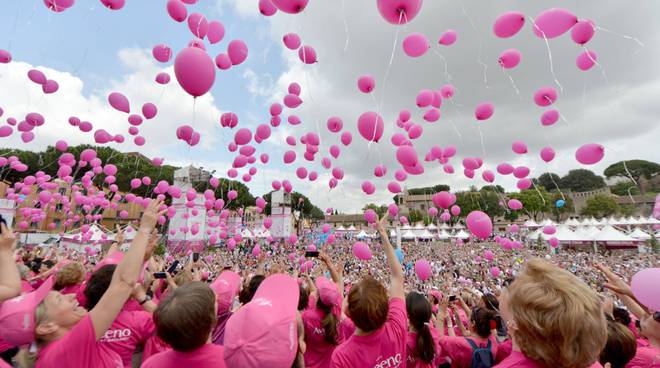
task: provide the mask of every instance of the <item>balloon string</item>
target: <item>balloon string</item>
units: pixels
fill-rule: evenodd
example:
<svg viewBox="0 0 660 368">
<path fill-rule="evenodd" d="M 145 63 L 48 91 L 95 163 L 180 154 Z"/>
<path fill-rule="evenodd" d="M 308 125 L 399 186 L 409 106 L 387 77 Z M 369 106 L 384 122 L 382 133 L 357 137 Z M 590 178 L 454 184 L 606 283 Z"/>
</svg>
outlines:
<svg viewBox="0 0 660 368">
<path fill-rule="evenodd" d="M 447 82 L 451 82 L 452 79 L 451 76 L 448 71 L 448 63 L 445 57 L 438 51 L 434 49 L 431 50 L 440 58 L 444 65 L 444 75 Z"/>
<path fill-rule="evenodd" d="M 389 61 L 383 80 L 383 91 L 381 95 L 381 101 L 376 112 L 380 111 L 380 107 L 382 106 L 385 96 L 386 86 L 395 55 L 396 49 L 398 42 L 400 27 L 396 28 L 395 36 Z M 398 24 L 401 24 L 401 20 L 405 17 L 405 13 L 400 11 L 400 16 Z"/>
<path fill-rule="evenodd" d="M 458 136 L 462 146 L 464 143 L 463 138 L 460 132 L 454 123 L 453 119 L 448 119 L 454 130 Z M 456 112 L 459 117 L 462 118 L 462 114 L 455 103 L 453 97 L 449 98 L 450 103 Z"/>
<path fill-rule="evenodd" d="M 533 27 L 542 35 L 545 43 L 548 56 L 549 60 L 551 74 L 552 74 L 554 81 L 563 93 L 563 87 L 559 81 L 555 73 L 552 53 L 549 44 L 549 42 L 545 34 L 538 26 L 535 22 L 536 21 L 532 20 Z"/>
<path fill-rule="evenodd" d="M 583 45 L 584 51 L 585 49 L 586 54 L 591 61 L 598 67 L 607 85 L 608 83 L 609 85 L 609 80 L 604 69 L 600 63 L 598 63 L 596 59 L 592 57 L 592 56 L 588 49 L 584 46 Z"/>
<path fill-rule="evenodd" d="M 633 177 L 627 167 L 626 160 L 622 160 L 623 166 L 625 171 L 628 176 L 628 177 L 635 185 L 628 188 L 627 191 L 628 195 L 630 199 L 633 204 L 636 203 L 631 193 L 631 190 L 638 186 L 639 184 Z M 608 146 L 604 146 L 605 148 L 610 150 L 618 155 L 621 153 L 617 150 L 613 149 L 613 148 Z"/>
<path fill-rule="evenodd" d="M 602 31 L 616 35 L 625 39 L 631 40 L 638 44 L 640 48 L 632 54 L 635 55 L 641 51 L 641 49 L 645 47 L 645 44 L 643 43 L 638 39 L 634 37 L 622 34 L 599 26 L 594 27 L 598 30 L 602 30 Z"/>
<path fill-rule="evenodd" d="M 534 187 L 539 196 L 542 200 L 544 207 L 546 204 L 546 202 L 544 198 L 541 194 L 537 186 L 535 185 L 533 179 L 531 182 L 533 187 Z"/>
<path fill-rule="evenodd" d="M 516 93 L 520 100 L 522 100 L 522 97 L 518 88 L 515 82 L 510 73 L 507 72 L 503 70 L 503 71 L 508 78 L 512 87 Z"/>
<path fill-rule="evenodd" d="M 486 88 L 490 88 L 488 81 L 487 75 L 488 65 L 482 61 L 483 47 L 483 43 L 482 36 L 471 17 L 468 14 L 465 8 L 463 1 L 459 1 L 462 11 L 464 15 L 467 19 L 475 33 L 479 36 L 479 46 L 478 51 L 477 62 L 483 67 L 484 83 L 486 86 Z"/>
<path fill-rule="evenodd" d="M 343 20 L 345 35 L 345 44 L 343 50 L 345 54 L 349 45 L 349 40 L 350 38 L 348 25 L 346 16 L 345 7 L 345 0 L 342 0 L 342 10 Z"/>
<path fill-rule="evenodd" d="M 484 156 L 483 158 L 485 161 L 486 157 L 486 153 L 484 141 L 482 132 L 481 127 L 479 123 L 477 123 L 478 130 L 480 138 L 482 151 Z"/>
</svg>

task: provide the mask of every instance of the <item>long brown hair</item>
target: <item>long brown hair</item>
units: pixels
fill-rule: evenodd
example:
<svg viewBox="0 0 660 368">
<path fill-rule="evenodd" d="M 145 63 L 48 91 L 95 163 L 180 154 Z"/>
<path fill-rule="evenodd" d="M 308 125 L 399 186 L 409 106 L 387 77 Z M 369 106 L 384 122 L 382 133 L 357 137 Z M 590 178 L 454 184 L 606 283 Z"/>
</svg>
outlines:
<svg viewBox="0 0 660 368">
<path fill-rule="evenodd" d="M 324 338 L 327 343 L 334 345 L 338 345 L 339 341 L 337 326 L 338 328 L 338 320 L 336 316 L 332 313 L 332 306 L 329 306 L 323 303 L 319 297 L 315 305 L 325 314 L 321 321 L 321 325 L 324 330 Z"/>
</svg>

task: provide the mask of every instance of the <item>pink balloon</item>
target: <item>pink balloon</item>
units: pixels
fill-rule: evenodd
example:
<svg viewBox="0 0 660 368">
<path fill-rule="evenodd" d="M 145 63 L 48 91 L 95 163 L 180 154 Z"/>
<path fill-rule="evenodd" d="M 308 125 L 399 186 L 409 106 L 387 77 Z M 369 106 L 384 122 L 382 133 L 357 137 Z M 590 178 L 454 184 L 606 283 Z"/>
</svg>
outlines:
<svg viewBox="0 0 660 368">
<path fill-rule="evenodd" d="M 446 191 L 443 191 L 436 193 L 432 196 L 432 200 L 435 206 L 440 208 L 447 209 L 452 205 L 454 204 L 456 200 L 456 196 Z"/>
<path fill-rule="evenodd" d="M 511 199 L 507 202 L 507 206 L 511 209 L 514 210 L 519 210 L 523 208 L 522 202 L 516 199 Z"/>
<path fill-rule="evenodd" d="M 475 112 L 475 118 L 480 121 L 486 120 L 493 116 L 494 110 L 494 105 L 491 103 L 481 103 L 476 107 Z"/>
<path fill-rule="evenodd" d="M 170 61 L 172 56 L 172 51 L 170 47 L 168 45 L 164 44 L 159 44 L 155 46 L 154 46 L 152 50 L 152 54 L 155 59 L 160 62 L 165 63 Z"/>
<path fill-rule="evenodd" d="M 525 16 L 523 13 L 515 11 L 512 11 L 501 14 L 496 20 L 493 26 L 493 31 L 497 37 L 504 38 L 508 38 L 513 36 L 519 32 L 524 25 L 525 21 Z"/>
<path fill-rule="evenodd" d="M 517 154 L 526 154 L 528 151 L 527 145 L 522 141 L 514 141 L 512 144 L 512 151 Z"/>
<path fill-rule="evenodd" d="M 597 163 L 603 159 L 604 155 L 604 146 L 597 144 L 586 144 L 577 149 L 575 154 L 576 160 L 581 163 L 585 165 L 592 165 Z"/>
<path fill-rule="evenodd" d="M 215 80 L 215 67 L 213 61 L 206 52 L 198 48 L 193 47 L 189 47 L 180 51 L 175 58 L 174 67 L 175 75 L 180 85 L 186 92 L 194 97 L 198 97 L 203 95 L 210 90 Z"/>
<path fill-rule="evenodd" d="M 533 184 L 531 180 L 527 178 L 523 178 L 519 180 L 518 181 L 516 185 L 518 189 L 523 190 L 529 189 L 532 185 Z"/>
<path fill-rule="evenodd" d="M 207 20 L 203 14 L 197 13 L 192 13 L 188 18 L 187 23 L 188 21 L 188 27 L 191 32 L 198 38 L 203 39 L 206 35 L 208 31 L 208 24 Z"/>
<path fill-rule="evenodd" d="M 553 160 L 555 156 L 555 152 L 551 147 L 547 146 L 548 147 L 544 147 L 540 152 L 540 156 L 544 162 L 549 162 Z"/>
<path fill-rule="evenodd" d="M 383 134 L 384 128 L 384 123 L 382 117 L 378 114 L 374 112 L 365 112 L 359 117 L 358 122 L 358 130 L 360 134 L 365 140 L 378 142 Z"/>
<path fill-rule="evenodd" d="M 378 10 L 383 18 L 389 23 L 397 25 L 406 24 L 415 18 L 421 9 L 422 4 L 422 0 L 377 0 L 377 4 Z"/>
<path fill-rule="evenodd" d="M 346 131 L 342 133 L 340 139 L 343 145 L 344 144 L 346 146 L 350 145 L 352 141 L 352 134 L 348 131 Z"/>
<path fill-rule="evenodd" d="M 400 146 L 397 150 L 396 155 L 397 161 L 403 166 L 413 166 L 418 163 L 418 157 L 416 152 L 414 148 L 410 146 Z"/>
<path fill-rule="evenodd" d="M 50 80 L 49 78 L 42 86 L 42 91 L 47 94 L 56 93 L 59 88 L 59 84 L 54 80 Z"/>
<path fill-rule="evenodd" d="M 369 93 L 372 92 L 375 87 L 375 79 L 370 75 L 363 75 L 365 76 L 361 76 L 358 80 L 358 88 L 361 92 L 365 93 Z"/>
<path fill-rule="evenodd" d="M 631 284 L 632 291 L 636 299 L 644 306 L 654 311 L 660 311 L 660 293 L 657 292 L 657 284 L 660 279 L 660 268 L 648 268 L 638 272 L 632 277 Z"/>
<path fill-rule="evenodd" d="M 552 235 L 556 233 L 556 227 L 552 225 L 547 225 L 543 227 L 543 233 L 547 235 Z"/>
<path fill-rule="evenodd" d="M 397 182 L 391 181 L 393 182 L 389 182 L 387 186 L 388 190 L 389 191 L 394 194 L 400 193 L 401 192 L 401 188 L 399 184 Z"/>
<path fill-rule="evenodd" d="M 340 131 L 343 127 L 343 123 L 340 117 L 332 117 L 327 120 L 327 127 L 329 131 L 336 133 Z"/>
<path fill-rule="evenodd" d="M 214 20 L 208 23 L 208 27 L 207 38 L 211 44 L 215 44 L 221 41 L 224 37 L 225 33 L 225 29 L 222 23 Z"/>
<path fill-rule="evenodd" d="M 297 50 L 301 45 L 301 40 L 298 34 L 294 33 L 289 33 L 283 36 L 283 42 L 286 47 L 291 50 Z"/>
<path fill-rule="evenodd" d="M 521 53 L 516 49 L 507 49 L 501 53 L 498 59 L 498 62 L 503 68 L 508 69 L 514 68 L 520 63 L 521 57 Z"/>
<path fill-rule="evenodd" d="M 368 180 L 366 180 L 362 182 L 362 190 L 365 194 L 369 195 L 374 194 L 375 190 L 376 192 L 376 187 L 373 183 Z"/>
<path fill-rule="evenodd" d="M 63 152 L 65 152 L 68 148 L 68 144 L 63 140 L 58 140 L 55 145 L 55 147 L 58 151 Z"/>
<path fill-rule="evenodd" d="M 438 42 L 440 44 L 445 46 L 449 46 L 456 42 L 457 38 L 457 31 L 452 29 L 449 29 L 442 34 Z"/>
<path fill-rule="evenodd" d="M 308 173 L 306 168 L 302 167 L 300 167 L 296 170 L 296 174 L 299 179 L 304 179 L 306 178 Z"/>
<path fill-rule="evenodd" d="M 298 49 L 298 54 L 299 58 L 303 63 L 308 64 L 312 64 L 317 62 L 317 55 L 315 50 L 312 46 L 305 45 Z"/>
<path fill-rule="evenodd" d="M 215 58 L 215 63 L 218 68 L 222 70 L 227 70 L 231 68 L 232 64 L 232 63 L 228 55 L 224 53 L 219 53 Z"/>
<path fill-rule="evenodd" d="M 403 41 L 403 49 L 406 54 L 411 57 L 419 57 L 423 55 L 427 52 L 430 47 L 429 43 L 425 35 L 418 33 L 412 33 L 406 37 Z"/>
<path fill-rule="evenodd" d="M 156 116 L 157 112 L 157 108 L 155 104 L 151 103 L 145 103 L 142 107 L 142 112 L 143 116 L 147 119 L 151 119 Z"/>
<path fill-rule="evenodd" d="M 24 143 L 28 143 L 32 141 L 35 137 L 34 133 L 30 131 L 26 132 L 22 132 L 21 135 L 21 139 Z"/>
<path fill-rule="evenodd" d="M 338 167 L 334 167 L 332 170 L 332 175 L 336 180 L 340 180 L 343 179 L 344 175 L 344 172 L 342 168 Z"/>
<path fill-rule="evenodd" d="M 484 180 L 485 181 L 489 183 L 493 183 L 495 179 L 495 176 L 493 172 L 489 170 L 486 170 L 482 172 L 482 177 Z"/>
<path fill-rule="evenodd" d="M 487 239 L 491 235 L 493 227 L 492 222 L 489 216 L 483 212 L 479 211 L 473 211 L 468 214 L 466 219 L 466 223 L 468 228 L 471 233 L 478 238 L 483 239 Z"/>
<path fill-rule="evenodd" d="M 560 8 L 552 8 L 543 12 L 534 20 L 533 31 L 539 37 L 543 38 L 544 36 L 549 39 L 557 37 L 568 31 L 570 29 L 578 22 L 577 17 L 568 10 Z"/>
<path fill-rule="evenodd" d="M 352 248 L 352 249 L 354 256 L 361 260 L 369 261 L 372 257 L 372 253 L 369 247 L 366 243 L 359 241 L 355 243 L 354 244 Z"/>
<path fill-rule="evenodd" d="M 513 172 L 514 176 L 515 177 L 521 179 L 519 178 L 524 178 L 528 176 L 530 171 L 531 170 L 527 167 L 523 166 L 518 166 L 520 167 L 516 167 Z"/>
<path fill-rule="evenodd" d="M 168 73 L 162 72 L 158 74 L 157 73 L 156 79 L 155 79 L 157 83 L 163 85 L 169 83 L 170 79 L 170 77 Z"/>
<path fill-rule="evenodd" d="M 101 3 L 107 8 L 111 10 L 119 10 L 124 7 L 125 3 L 125 0 L 101 0 Z"/>
<path fill-rule="evenodd" d="M 440 90 L 442 99 L 443 98 L 448 99 L 453 97 L 455 93 L 455 89 L 453 85 L 449 84 L 445 84 L 447 85 L 443 85 Z"/>
<path fill-rule="evenodd" d="M 108 97 L 108 101 L 113 108 L 117 110 L 122 112 L 129 113 L 130 111 L 130 105 L 128 100 L 122 93 L 116 92 L 112 92 Z"/>
<path fill-rule="evenodd" d="M 461 210 L 459 206 L 455 205 L 452 205 L 450 211 L 453 216 L 459 216 L 461 212 Z"/>
<path fill-rule="evenodd" d="M 539 106 L 548 106 L 556 102 L 557 98 L 557 92 L 555 88 L 549 87 L 545 87 L 537 90 L 534 95 L 534 102 Z"/>
<path fill-rule="evenodd" d="M 299 96 L 292 94 L 288 94 L 284 97 L 283 101 L 285 106 L 292 109 L 296 108 L 301 105 L 303 101 L 302 100 Z"/>
<path fill-rule="evenodd" d="M 551 237 L 548 241 L 549 245 L 553 248 L 556 248 L 559 244 L 559 240 L 555 237 Z"/>
<path fill-rule="evenodd" d="M 44 73 L 36 69 L 30 69 L 27 74 L 29 79 L 33 82 L 41 85 L 45 84 L 47 79 Z"/>
<path fill-rule="evenodd" d="M 416 103 L 418 107 L 423 108 L 421 107 L 426 107 L 432 104 L 433 98 L 433 91 L 426 89 L 424 89 L 419 92 L 416 97 Z"/>
<path fill-rule="evenodd" d="M 576 64 L 579 69 L 583 71 L 586 71 L 592 68 L 596 64 L 597 60 L 597 54 L 593 51 L 589 50 L 589 51 L 586 50 L 579 54 L 576 60 Z"/>
<path fill-rule="evenodd" d="M 386 166 L 382 165 L 377 165 L 374 169 L 374 176 L 378 177 L 382 177 L 387 174 L 387 170 Z"/>
<path fill-rule="evenodd" d="M 421 281 L 425 281 L 431 277 L 432 273 L 432 271 L 430 263 L 425 259 L 420 259 L 415 262 L 414 267 L 415 273 L 417 276 Z"/>
<path fill-rule="evenodd" d="M 423 133 L 423 127 L 418 124 L 414 124 L 409 128 L 408 133 L 408 137 L 413 140 L 419 138 Z"/>
<path fill-rule="evenodd" d="M 7 63 L 11 62 L 12 58 L 11 54 L 9 51 L 0 49 L 0 63 L 6 64 Z"/>
<path fill-rule="evenodd" d="M 278 103 L 273 103 L 270 107 L 270 112 L 271 116 L 277 116 L 281 114 L 283 109 L 282 105 L 281 105 Z"/>
<path fill-rule="evenodd" d="M 548 110 L 543 113 L 540 119 L 542 125 L 544 126 L 548 126 L 552 125 L 556 123 L 560 116 L 559 111 L 554 109 L 550 109 L 552 110 Z"/>
<path fill-rule="evenodd" d="M 271 0 L 259 0 L 259 10 L 262 15 L 266 16 L 270 16 L 274 15 L 277 11 L 277 9 L 273 4 Z"/>
<path fill-rule="evenodd" d="M 171 18 L 176 21 L 180 22 L 184 21 L 187 17 L 187 10 L 184 4 L 179 0 L 168 0 L 167 5 L 167 11 Z"/>
<path fill-rule="evenodd" d="M 143 121 L 142 117 L 139 115 L 135 114 L 131 114 L 128 118 L 128 121 L 130 125 L 136 126 L 140 125 Z"/>
<path fill-rule="evenodd" d="M 286 13 L 292 14 L 296 14 L 302 12 L 306 7 L 309 0 L 271 0 L 272 4 L 278 9 Z"/>
<path fill-rule="evenodd" d="M 428 110 L 427 110 L 423 116 L 423 119 L 428 122 L 436 122 L 440 117 L 440 110 L 436 108 L 432 108 Z"/>
<path fill-rule="evenodd" d="M 595 33 L 595 27 L 592 21 L 588 20 L 580 20 L 572 27 L 571 32 L 571 37 L 574 42 L 580 45 L 584 45 L 591 40 Z"/>
<path fill-rule="evenodd" d="M 252 132 L 247 128 L 241 128 L 235 133 L 234 142 L 238 145 L 244 145 L 249 143 L 252 139 Z"/>
<path fill-rule="evenodd" d="M 283 158 L 285 164 L 289 164 L 295 161 L 296 157 L 296 155 L 295 151 L 289 150 L 284 153 Z"/>
<path fill-rule="evenodd" d="M 69 8 L 74 5 L 74 0 L 44 0 L 44 3 L 48 9 L 54 12 L 61 12 Z"/>
<path fill-rule="evenodd" d="M 234 40 L 229 43 L 227 51 L 228 56 L 231 61 L 232 65 L 239 65 L 247 59 L 248 53 L 248 49 L 246 44 L 241 40 Z"/>
</svg>

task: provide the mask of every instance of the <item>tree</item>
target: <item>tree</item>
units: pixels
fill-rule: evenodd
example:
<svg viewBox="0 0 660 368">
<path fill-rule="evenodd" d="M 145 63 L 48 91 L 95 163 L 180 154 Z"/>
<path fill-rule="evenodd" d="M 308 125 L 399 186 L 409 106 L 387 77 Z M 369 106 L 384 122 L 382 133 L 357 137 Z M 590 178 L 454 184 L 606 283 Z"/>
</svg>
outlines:
<svg viewBox="0 0 660 368">
<path fill-rule="evenodd" d="M 479 190 L 482 192 L 486 192 L 486 191 L 490 192 L 501 193 L 501 194 L 505 193 L 505 189 L 502 186 L 498 185 L 485 185 Z"/>
<path fill-rule="evenodd" d="M 418 222 L 422 220 L 422 216 L 419 211 L 415 210 L 416 209 L 411 209 L 409 212 L 408 217 L 409 223 L 413 224 Z"/>
<path fill-rule="evenodd" d="M 620 206 L 616 203 L 615 199 L 609 196 L 603 195 L 597 195 L 593 197 L 586 200 L 586 207 L 582 209 L 581 215 L 586 216 L 593 216 L 598 218 L 605 217 L 618 213 L 620 210 Z"/>
<path fill-rule="evenodd" d="M 655 253 L 660 253 L 660 244 L 657 240 L 654 233 L 652 233 L 650 238 L 647 243 L 651 251 Z"/>
<path fill-rule="evenodd" d="M 388 207 L 385 205 L 379 205 L 371 203 L 365 205 L 362 209 L 363 212 L 367 210 L 367 209 L 371 209 L 375 211 L 380 219 L 383 215 L 385 213 L 388 211 Z"/>
<path fill-rule="evenodd" d="M 538 216 L 543 213 L 549 212 L 553 204 L 550 194 L 542 188 L 538 188 L 538 191 L 533 189 L 524 190 L 518 193 L 513 193 L 509 196 L 522 202 L 523 206 L 522 210 L 535 220 L 538 220 Z"/>
<path fill-rule="evenodd" d="M 481 192 L 477 191 L 469 191 L 456 193 L 456 203 L 461 209 L 461 218 L 466 216 L 471 212 L 477 210 L 482 211 L 492 218 L 503 215 L 505 210 L 500 205 L 500 197 L 493 191 L 486 190 Z"/>
<path fill-rule="evenodd" d="M 602 188 L 606 186 L 603 178 L 586 169 L 577 169 L 567 172 L 569 173 L 560 179 L 560 187 L 569 189 L 574 192 L 582 192 L 591 191 Z"/>
<path fill-rule="evenodd" d="M 291 201 L 290 205 L 293 211 L 300 211 L 303 218 L 309 218 L 317 220 L 323 220 L 325 217 L 323 211 L 316 206 L 312 204 L 310 200 L 305 196 L 299 192 L 293 191 L 291 194 Z M 272 191 L 267 193 L 262 196 L 267 203 L 265 210 L 265 213 L 270 214 L 271 209 L 270 205 L 271 201 L 271 197 Z"/>
<path fill-rule="evenodd" d="M 635 185 L 636 184 L 629 180 L 625 180 L 616 183 L 616 184 L 610 187 L 611 193 L 621 196 L 635 195 L 639 195 L 640 191 L 639 187 Z"/>
<path fill-rule="evenodd" d="M 561 178 L 556 174 L 547 172 L 534 179 L 533 178 L 534 184 L 538 187 L 544 187 L 547 191 L 551 191 L 556 190 L 561 180 Z"/>
<path fill-rule="evenodd" d="M 412 195 L 433 194 L 442 191 L 449 191 L 450 189 L 451 188 L 447 185 L 443 184 L 437 184 L 439 185 L 431 186 L 432 187 L 414 188 L 408 189 L 408 193 Z"/>
<path fill-rule="evenodd" d="M 641 194 L 645 193 L 646 189 L 643 183 L 644 180 L 649 180 L 660 173 L 660 165 L 656 163 L 644 160 L 631 160 L 629 161 L 621 161 L 611 165 L 605 169 L 604 174 L 607 178 L 618 177 L 632 177 L 637 184 Z"/>
</svg>

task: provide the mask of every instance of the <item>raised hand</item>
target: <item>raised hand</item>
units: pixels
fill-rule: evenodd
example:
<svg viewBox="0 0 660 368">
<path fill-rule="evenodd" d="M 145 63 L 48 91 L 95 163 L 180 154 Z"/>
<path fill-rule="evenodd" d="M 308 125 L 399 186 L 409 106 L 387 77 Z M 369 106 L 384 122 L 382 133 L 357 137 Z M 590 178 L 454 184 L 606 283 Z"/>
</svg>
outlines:
<svg viewBox="0 0 660 368">
<path fill-rule="evenodd" d="M 9 254 L 12 254 L 15 248 L 16 242 L 16 238 L 14 232 L 3 223 L 0 224 L 1 228 L 0 241 L 0 252 L 5 252 Z"/>
<path fill-rule="evenodd" d="M 608 281 L 608 282 L 604 284 L 604 287 L 611 290 L 616 293 L 632 297 L 634 296 L 630 287 L 626 282 L 613 272 L 606 266 L 596 262 L 595 267 L 602 272 Z"/>
<path fill-rule="evenodd" d="M 148 230 L 150 232 L 155 227 L 159 217 L 166 213 L 167 209 L 159 210 L 163 205 L 163 201 L 158 199 L 152 199 L 143 214 L 140 223 L 140 229 Z"/>
</svg>

